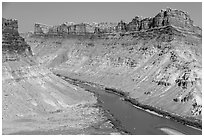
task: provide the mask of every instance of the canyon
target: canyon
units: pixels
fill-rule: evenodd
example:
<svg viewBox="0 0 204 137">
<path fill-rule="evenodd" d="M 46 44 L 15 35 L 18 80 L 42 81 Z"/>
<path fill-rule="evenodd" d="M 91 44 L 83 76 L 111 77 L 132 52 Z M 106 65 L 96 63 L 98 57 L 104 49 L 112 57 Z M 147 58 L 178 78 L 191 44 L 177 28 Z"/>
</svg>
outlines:
<svg viewBox="0 0 204 137">
<path fill-rule="evenodd" d="M 47 131 L 52 132 L 65 129 L 67 134 L 116 134 L 120 134 L 118 131 L 112 128 L 113 126 L 110 121 L 104 115 L 105 112 L 96 106 L 97 100 L 93 93 L 90 93 L 81 88 L 77 87 L 66 82 L 55 75 L 47 68 L 37 62 L 33 56 L 32 48 L 26 43 L 24 38 L 19 35 L 16 20 L 11 20 L 3 19 L 2 26 L 3 26 L 2 35 L 2 86 L 2 107 L 2 134 L 14 134 L 20 132 Z"/>
<path fill-rule="evenodd" d="M 145 30 L 171 25 L 169 26 L 174 26 L 182 28 L 182 29 L 194 32 L 201 34 L 201 29 L 198 27 L 193 25 L 193 21 L 191 20 L 189 15 L 187 13 L 180 10 L 174 10 L 170 8 L 166 8 L 168 9 L 161 10 L 155 17 L 151 18 L 142 18 L 137 16 L 133 18 L 131 22 L 127 23 L 121 20 L 120 22 L 116 23 L 109 22 L 95 23 L 81 23 L 77 24 L 72 22 L 66 22 L 60 25 L 50 26 L 43 24 L 39 23 L 35 23 L 34 30 L 34 34 L 39 35 L 46 35 L 44 34 L 51 35 L 66 35 L 75 34 L 80 35 L 95 34 L 112 34 L 120 32 L 124 32 L 137 31 Z"/>
<path fill-rule="evenodd" d="M 98 106 L 97 95 L 69 82 L 65 81 L 63 77 L 87 83 L 91 85 L 98 85 L 105 90 L 120 94 L 124 97 L 124 100 L 144 109 L 149 109 L 157 113 L 171 118 L 179 122 L 202 129 L 202 30 L 198 26 L 194 26 L 190 16 L 185 12 L 178 10 L 168 8 L 159 12 L 155 17 L 143 19 L 137 16 L 128 23 L 121 21 L 117 23 L 83 23 L 77 24 L 70 22 L 55 26 L 49 26 L 38 23 L 35 23 L 33 33 L 18 34 L 18 20 L 6 19 L 3 18 L 2 25 L 2 77 L 3 93 L 2 107 L 3 134 L 11 134 L 26 131 L 67 131 L 67 134 L 128 134 L 114 127 L 114 123 L 109 119 L 115 119 L 108 113 Z"/>
</svg>

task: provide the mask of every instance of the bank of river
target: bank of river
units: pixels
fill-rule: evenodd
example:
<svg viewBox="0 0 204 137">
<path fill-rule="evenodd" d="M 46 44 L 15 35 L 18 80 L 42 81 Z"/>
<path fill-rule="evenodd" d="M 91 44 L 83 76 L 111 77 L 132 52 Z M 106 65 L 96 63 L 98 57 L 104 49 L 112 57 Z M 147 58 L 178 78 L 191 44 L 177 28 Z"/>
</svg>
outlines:
<svg viewBox="0 0 204 137">
<path fill-rule="evenodd" d="M 91 92 L 95 93 L 95 94 L 98 98 L 99 104 L 102 108 L 110 113 L 114 118 L 113 123 L 116 126 L 114 127 L 130 134 L 150 135 L 159 134 L 178 134 L 197 135 L 201 135 L 202 133 L 201 129 L 192 128 L 188 126 L 185 124 L 192 125 L 195 127 L 202 127 L 199 123 L 186 120 L 185 119 L 178 116 L 173 116 L 167 112 L 160 111 L 150 106 L 146 106 L 139 103 L 127 97 L 122 91 L 118 91 L 110 88 L 105 88 L 93 83 L 86 82 L 74 79 L 71 79 L 67 77 L 61 76 L 63 79 L 70 83 L 81 87 Z M 151 113 L 147 112 L 146 110 L 150 111 Z"/>
</svg>

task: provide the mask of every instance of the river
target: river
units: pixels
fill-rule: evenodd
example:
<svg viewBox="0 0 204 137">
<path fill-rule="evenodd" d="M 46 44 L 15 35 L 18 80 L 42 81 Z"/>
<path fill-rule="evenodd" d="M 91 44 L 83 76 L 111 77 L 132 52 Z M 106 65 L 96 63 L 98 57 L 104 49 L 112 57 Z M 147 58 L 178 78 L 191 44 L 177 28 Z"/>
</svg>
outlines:
<svg viewBox="0 0 204 137">
<path fill-rule="evenodd" d="M 116 127 L 119 126 L 119 129 L 121 129 L 130 134 L 139 135 L 158 135 L 175 134 L 180 135 L 178 134 L 195 135 L 201 135 L 202 131 L 199 129 L 193 128 L 180 123 L 154 114 L 155 113 L 150 113 L 146 111 L 135 106 L 129 102 L 123 100 L 122 96 L 116 94 L 99 88 L 96 86 L 92 86 L 88 84 L 83 84 L 79 82 L 74 83 L 83 88 L 87 90 L 96 94 L 99 102 L 103 109 L 107 110 L 116 119 L 121 124 L 117 124 Z M 66 79 L 68 82 L 73 83 L 73 82 L 67 79 Z"/>
<path fill-rule="evenodd" d="M 98 102 L 99 107 L 103 107 L 101 108 L 110 114 L 108 115 L 112 115 L 110 120 L 111 120 L 114 125 L 114 127 L 123 132 L 124 133 L 135 135 L 165 135 L 170 134 L 183 135 L 181 134 L 190 135 L 201 135 L 202 131 L 199 129 L 193 128 L 172 120 L 170 119 L 164 118 L 163 116 L 155 114 L 154 112 L 147 112 L 147 111 L 140 108 L 127 101 L 124 101 L 123 96 L 115 93 L 108 90 L 105 90 L 93 84 L 82 82 L 76 80 L 72 80 L 67 77 L 61 77 L 65 80 L 70 83 L 78 86 L 85 89 L 86 90 L 93 93 L 97 96 Z M 33 134 L 31 135 L 38 134 L 66 134 L 71 132 L 63 131 L 55 131 L 51 132 L 51 131 L 47 132 L 41 131 L 35 131 L 29 132 L 23 132 L 13 133 L 16 134 Z M 78 134 L 76 133 L 72 132 L 74 133 L 72 134 Z"/>
</svg>

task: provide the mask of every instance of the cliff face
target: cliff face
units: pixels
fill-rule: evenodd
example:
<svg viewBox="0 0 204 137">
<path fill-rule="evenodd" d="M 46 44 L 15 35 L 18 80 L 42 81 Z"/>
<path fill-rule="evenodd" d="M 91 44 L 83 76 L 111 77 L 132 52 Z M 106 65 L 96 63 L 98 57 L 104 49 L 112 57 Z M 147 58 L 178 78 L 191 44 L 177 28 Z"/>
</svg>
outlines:
<svg viewBox="0 0 204 137">
<path fill-rule="evenodd" d="M 2 22 L 2 56 L 3 62 L 9 60 L 17 60 L 21 55 L 26 56 L 32 55 L 32 52 L 30 46 L 25 42 L 24 38 L 21 37 L 18 32 L 18 22 L 19 21 L 15 20 L 10 19 L 8 20 L 4 18 L 3 17 Z"/>
<path fill-rule="evenodd" d="M 96 34 L 119 33 L 117 32 L 123 33 L 128 32 L 145 30 L 162 27 L 169 26 L 173 26 L 178 27 L 185 30 L 201 34 L 201 30 L 200 28 L 193 25 L 193 21 L 191 20 L 189 15 L 185 12 L 179 10 L 175 10 L 168 8 L 164 10 L 161 10 L 155 17 L 149 18 L 145 18 L 143 19 L 137 16 L 130 22 L 128 23 L 121 21 L 117 23 L 96 23 L 88 24 L 90 23 L 72 24 L 68 24 L 64 23 L 64 24 L 57 26 L 48 26 L 41 24 L 35 24 L 34 31 L 35 34 L 47 34 L 53 35 L 51 34 L 58 35 L 65 35 L 74 34 L 79 35 L 92 34 Z"/>
<path fill-rule="evenodd" d="M 13 33 L 17 35 L 18 35 L 18 21 L 17 20 L 9 19 L 2 18 L 2 33 Z"/>
<path fill-rule="evenodd" d="M 36 22 L 34 29 L 34 33 L 37 34 L 45 34 L 49 32 L 49 26 L 42 24 L 37 24 Z"/>
<path fill-rule="evenodd" d="M 161 12 L 156 15 L 156 16 L 152 18 L 148 18 L 142 19 L 136 16 L 127 26 L 128 29 L 126 30 L 130 31 L 134 31 L 145 30 L 153 28 L 161 27 L 170 25 L 191 31 L 202 34 L 201 33 L 201 29 L 200 29 L 197 27 L 193 26 L 193 21 L 191 20 L 189 15 L 185 12 L 178 10 L 173 10 L 169 8 L 165 9 L 167 10 L 161 10 Z"/>
<path fill-rule="evenodd" d="M 86 23 L 76 24 L 68 24 L 64 23 L 58 26 L 49 26 L 42 24 L 36 23 L 34 29 L 34 34 L 39 35 L 44 35 L 42 34 L 51 35 L 66 35 L 70 34 L 83 35 L 91 33 L 94 33 L 95 29 L 96 28 L 91 25 Z"/>
</svg>

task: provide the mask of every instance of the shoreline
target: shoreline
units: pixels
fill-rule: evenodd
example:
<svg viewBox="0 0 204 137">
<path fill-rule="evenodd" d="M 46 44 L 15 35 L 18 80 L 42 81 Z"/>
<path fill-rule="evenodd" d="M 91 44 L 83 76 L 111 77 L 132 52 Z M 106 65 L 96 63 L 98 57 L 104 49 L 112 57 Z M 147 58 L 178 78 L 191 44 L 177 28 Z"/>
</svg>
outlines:
<svg viewBox="0 0 204 137">
<path fill-rule="evenodd" d="M 202 121 L 197 119 L 188 119 L 188 117 L 183 117 L 178 115 L 172 114 L 163 110 L 157 109 L 159 108 L 152 107 L 152 106 L 139 103 L 137 100 L 132 98 L 128 96 L 128 94 L 120 90 L 114 88 L 106 87 L 103 85 L 98 84 L 90 82 L 80 80 L 72 78 L 58 74 L 53 73 L 57 76 L 62 77 L 64 78 L 62 79 L 68 80 L 74 84 L 87 84 L 85 85 L 96 87 L 105 91 L 106 92 L 110 92 L 118 95 L 122 97 L 124 101 L 126 101 L 130 103 L 135 107 L 139 109 L 141 109 L 151 114 L 161 117 L 170 119 L 176 122 L 178 122 L 184 125 L 188 126 L 197 130 L 202 131 Z"/>
<path fill-rule="evenodd" d="M 102 103 L 100 99 L 99 101 L 99 94 L 95 93 L 95 92 L 85 88 L 85 87 L 82 86 L 85 85 L 96 88 L 99 88 L 98 85 L 93 83 L 94 84 L 84 82 L 82 81 L 79 80 L 79 81 L 77 80 L 77 84 L 76 82 L 75 84 L 76 80 L 73 79 L 73 82 L 72 79 L 67 80 L 68 77 L 64 76 L 61 77 L 62 76 L 58 76 L 60 77 L 66 81 L 68 82 L 69 80 L 69 83 L 80 87 L 81 88 L 82 88 L 87 91 L 93 93 L 95 97 L 96 95 L 97 99 L 97 104 L 96 102 L 94 106 L 98 107 L 103 114 L 107 119 L 108 122 L 109 120 L 112 125 L 112 128 L 118 130 L 118 131 L 120 134 L 121 135 L 132 135 L 131 133 L 123 129 L 121 125 L 120 121 L 119 121 L 113 117 L 113 116 L 108 110 L 104 110 L 102 107 Z M 80 85 L 78 82 L 80 81 L 80 83 Z M 102 89 L 101 86 L 100 89 Z"/>
</svg>

